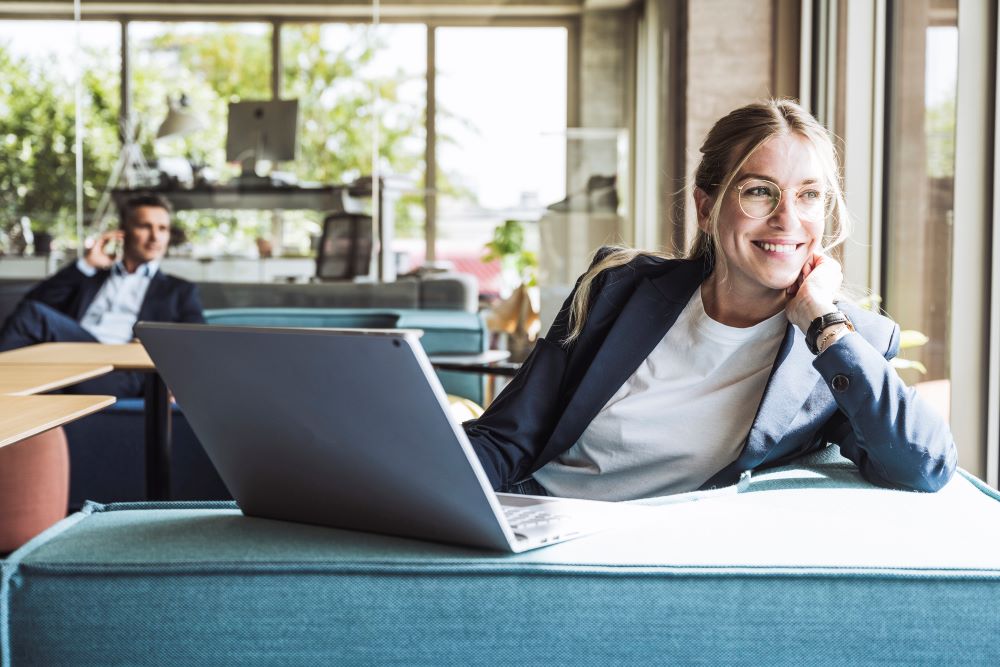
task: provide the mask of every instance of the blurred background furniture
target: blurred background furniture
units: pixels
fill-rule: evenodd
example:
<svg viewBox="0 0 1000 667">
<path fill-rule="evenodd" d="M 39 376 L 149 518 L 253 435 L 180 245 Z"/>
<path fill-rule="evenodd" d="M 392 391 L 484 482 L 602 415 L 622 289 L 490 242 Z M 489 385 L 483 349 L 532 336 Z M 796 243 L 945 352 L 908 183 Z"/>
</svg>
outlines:
<svg viewBox="0 0 1000 667">
<path fill-rule="evenodd" d="M 119 211 L 127 199 L 139 194 L 152 193 L 166 197 L 176 211 L 205 209 L 228 210 L 309 210 L 348 219 L 373 220 L 368 212 L 371 206 L 365 202 L 373 197 L 372 178 L 363 177 L 350 184 L 302 185 L 274 181 L 268 178 L 251 181 L 239 181 L 223 184 L 211 184 L 188 188 L 172 187 L 114 189 L 111 196 Z M 373 277 L 380 281 L 393 281 L 396 276 L 394 262 L 388 253 L 383 253 L 382 248 L 392 248 L 394 190 L 383 186 L 378 189 L 380 219 L 378 225 L 379 237 L 376 244 L 371 231 L 374 227 L 369 223 L 368 237 L 373 239 L 368 252 L 374 272 Z M 279 219 L 272 244 L 279 254 L 282 235 Z M 367 271 L 356 275 L 367 275 Z"/>
<path fill-rule="evenodd" d="M 46 342 L 0 353 L 0 371 L 4 365 L 14 364 L 57 365 L 65 366 L 72 364 L 111 365 L 115 371 L 132 371 L 144 374 L 143 404 L 145 465 L 147 493 L 151 499 L 170 500 L 169 487 L 171 436 L 171 413 L 169 392 L 146 351 L 138 342 L 122 344 L 104 344 L 95 342 Z"/>
<path fill-rule="evenodd" d="M 462 274 L 438 273 L 381 283 L 338 282 L 297 284 L 220 282 L 198 283 L 207 318 L 211 324 L 270 326 L 406 327 L 425 330 L 421 343 L 429 354 L 445 353 L 458 354 L 480 353 L 488 348 L 488 338 L 482 318 L 476 311 L 478 288 L 474 277 Z M 118 501 L 146 499 L 142 399 L 124 399 L 104 412 L 70 425 L 67 431 L 71 471 L 69 505 L 78 509 L 85 500 Z M 194 500 L 228 498 L 229 496 L 178 407 L 172 407 L 172 456 L 169 488 L 170 498 Z M 478 375 L 443 371 L 439 375 L 447 393 L 484 403 L 484 379 Z M 0 280 L 0 321 L 4 320 L 37 281 L 31 280 Z"/>
<path fill-rule="evenodd" d="M 266 282 L 196 281 L 205 309 L 212 309 L 260 307 L 275 308 L 375 308 L 453 310 L 476 313 L 478 309 L 478 285 L 475 277 L 467 274 L 444 272 L 402 278 L 392 282 L 356 282 L 300 283 Z M 38 281 L 34 279 L 0 279 L 0 324 L 12 312 L 23 297 Z"/>
<path fill-rule="evenodd" d="M 143 447 L 143 399 L 123 399 L 110 409 L 67 427 L 71 469 L 69 506 L 77 510 L 87 500 L 106 502 L 146 500 Z M 428 354 L 478 354 L 486 349 L 487 335 L 483 319 L 477 314 L 459 310 L 311 308 L 229 308 L 208 310 L 205 314 L 209 325 L 324 327 L 401 328 L 422 330 L 421 344 Z M 202 500 L 229 499 L 229 494 L 183 415 L 182 405 L 172 407 L 172 452 L 170 466 L 170 497 L 176 500 Z M 437 374 L 446 392 L 482 404 L 484 395 L 484 381 L 481 376 L 452 371 L 441 371 Z M 331 377 L 336 377 L 336 368 L 330 368 Z M 391 391 L 387 391 L 387 400 L 391 400 Z"/>
<path fill-rule="evenodd" d="M 373 235 L 373 222 L 371 216 L 344 211 L 328 215 L 324 220 L 316 258 L 316 278 L 322 281 L 337 280 L 352 280 L 356 278 L 371 275 L 372 263 L 375 246 Z"/>
<path fill-rule="evenodd" d="M 69 476 L 69 462 L 66 434 L 60 426 L 0 448 L 0 554 L 11 552 L 42 531 L 65 517 L 68 500 Z"/>
<path fill-rule="evenodd" d="M 115 398 L 108 396 L 22 396 L 0 395 L 0 474 L 0 555 L 16 548 L 64 517 L 66 513 L 69 476 L 66 435 L 60 425 L 94 412 L 113 403 Z"/>
</svg>

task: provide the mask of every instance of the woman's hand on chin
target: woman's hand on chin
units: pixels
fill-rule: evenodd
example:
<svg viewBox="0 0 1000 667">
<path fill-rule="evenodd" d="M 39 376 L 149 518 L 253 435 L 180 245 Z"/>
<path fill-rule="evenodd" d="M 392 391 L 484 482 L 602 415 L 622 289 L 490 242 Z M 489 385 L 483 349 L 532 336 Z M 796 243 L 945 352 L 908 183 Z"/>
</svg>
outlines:
<svg viewBox="0 0 1000 667">
<path fill-rule="evenodd" d="M 787 291 L 790 297 L 785 307 L 788 319 L 805 334 L 814 319 L 837 310 L 834 299 L 843 281 L 842 269 L 840 263 L 832 257 L 817 253 L 809 259 L 803 267 L 801 275 Z"/>
</svg>

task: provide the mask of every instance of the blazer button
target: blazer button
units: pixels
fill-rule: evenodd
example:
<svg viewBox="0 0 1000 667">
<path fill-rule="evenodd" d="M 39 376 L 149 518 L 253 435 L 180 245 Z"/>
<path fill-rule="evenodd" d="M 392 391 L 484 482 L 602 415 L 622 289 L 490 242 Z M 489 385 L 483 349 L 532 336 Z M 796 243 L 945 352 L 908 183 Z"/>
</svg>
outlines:
<svg viewBox="0 0 1000 667">
<path fill-rule="evenodd" d="M 836 374 L 832 379 L 832 386 L 835 391 L 842 392 L 846 391 L 850 385 L 850 381 L 848 377 L 842 374 Z"/>
</svg>

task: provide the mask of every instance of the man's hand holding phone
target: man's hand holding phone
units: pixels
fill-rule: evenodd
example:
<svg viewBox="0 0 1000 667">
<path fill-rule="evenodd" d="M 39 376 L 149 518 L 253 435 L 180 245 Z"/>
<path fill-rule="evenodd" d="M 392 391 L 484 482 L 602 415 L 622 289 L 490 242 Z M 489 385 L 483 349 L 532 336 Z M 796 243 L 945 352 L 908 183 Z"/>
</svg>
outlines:
<svg viewBox="0 0 1000 667">
<path fill-rule="evenodd" d="M 118 251 L 124 239 L 124 232 L 120 230 L 115 230 L 102 233 L 97 240 L 91 243 L 87 248 L 83 259 L 91 266 L 97 269 L 106 269 L 111 267 L 117 260 Z"/>
</svg>

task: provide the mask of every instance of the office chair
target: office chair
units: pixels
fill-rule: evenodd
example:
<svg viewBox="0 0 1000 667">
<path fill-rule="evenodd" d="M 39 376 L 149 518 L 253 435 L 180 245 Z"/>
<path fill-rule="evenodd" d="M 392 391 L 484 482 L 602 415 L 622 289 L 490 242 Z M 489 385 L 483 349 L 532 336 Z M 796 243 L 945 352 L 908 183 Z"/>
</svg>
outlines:
<svg viewBox="0 0 1000 667">
<path fill-rule="evenodd" d="M 323 230 L 317 253 L 316 279 L 321 280 L 352 280 L 357 277 L 370 275 L 374 248 L 372 216 L 345 212 L 339 212 L 327 216 L 323 222 Z"/>
</svg>

